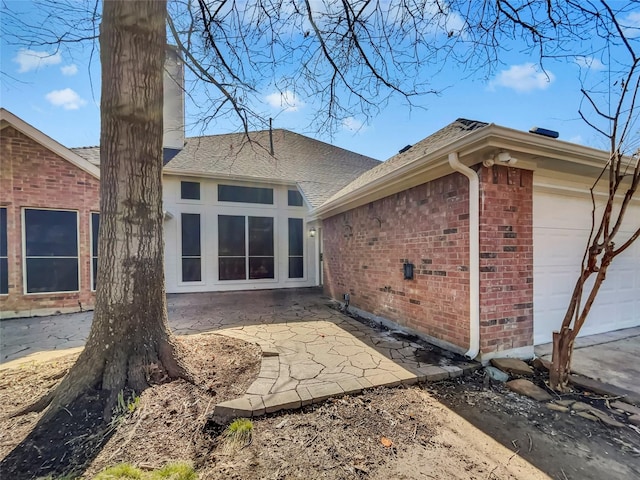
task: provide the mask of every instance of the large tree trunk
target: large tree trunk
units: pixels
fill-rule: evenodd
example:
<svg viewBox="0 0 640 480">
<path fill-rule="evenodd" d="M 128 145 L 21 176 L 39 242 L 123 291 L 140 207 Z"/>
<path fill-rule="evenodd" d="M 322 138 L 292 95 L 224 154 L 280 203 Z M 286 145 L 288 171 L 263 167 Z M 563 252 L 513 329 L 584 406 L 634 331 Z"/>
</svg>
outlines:
<svg viewBox="0 0 640 480">
<path fill-rule="evenodd" d="M 58 388 L 34 407 L 44 409 L 50 402 L 47 418 L 89 389 L 95 388 L 110 391 L 104 415 L 108 418 L 118 393 L 127 387 L 140 392 L 154 376 L 183 377 L 187 374 L 182 366 L 168 325 L 164 281 L 163 211 L 162 206 L 163 71 L 166 39 L 166 2 L 162 0 L 129 1 L 125 0 L 105 0 L 100 36 L 102 71 L 101 123 L 101 199 L 99 247 L 99 263 L 94 319 L 87 343 L 77 362 Z"/>
</svg>

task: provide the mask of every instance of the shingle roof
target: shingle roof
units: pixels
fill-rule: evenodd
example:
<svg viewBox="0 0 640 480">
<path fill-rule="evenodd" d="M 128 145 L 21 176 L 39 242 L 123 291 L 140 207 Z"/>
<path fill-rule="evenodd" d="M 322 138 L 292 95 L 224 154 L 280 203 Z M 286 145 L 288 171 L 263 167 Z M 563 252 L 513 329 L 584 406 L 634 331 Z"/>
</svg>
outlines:
<svg viewBox="0 0 640 480">
<path fill-rule="evenodd" d="M 403 148 L 401 152 L 392 157 L 380 164 L 376 167 L 365 172 L 336 193 L 324 203 L 328 203 L 339 200 L 342 197 L 361 188 L 426 155 L 466 135 L 475 130 L 488 126 L 488 123 L 473 120 L 469 120 L 462 118 L 455 119 L 455 121 L 415 144 L 409 148 Z"/>
<path fill-rule="evenodd" d="M 91 146 L 89 147 L 84 147 L 70 148 L 70 150 L 87 160 L 91 163 L 96 166 L 100 165 L 100 146 Z"/>
<path fill-rule="evenodd" d="M 270 153 L 269 130 L 251 132 L 248 139 L 246 134 L 238 133 L 188 138 L 184 149 L 177 154 L 165 167 L 168 173 L 182 173 L 225 176 L 248 179 L 269 180 L 298 183 L 311 207 L 317 207 L 359 175 L 381 163 L 376 160 L 287 130 L 277 129 L 273 131 L 273 157 Z"/>
</svg>

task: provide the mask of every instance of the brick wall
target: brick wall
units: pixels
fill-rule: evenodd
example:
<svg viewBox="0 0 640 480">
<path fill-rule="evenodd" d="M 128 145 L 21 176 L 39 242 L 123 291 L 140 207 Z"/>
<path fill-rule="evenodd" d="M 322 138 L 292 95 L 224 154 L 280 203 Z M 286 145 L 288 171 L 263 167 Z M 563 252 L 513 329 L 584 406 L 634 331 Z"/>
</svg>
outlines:
<svg viewBox="0 0 640 480">
<path fill-rule="evenodd" d="M 468 180 L 457 172 L 447 176 L 324 220 L 324 285 L 326 293 L 340 301 L 344 293 L 351 293 L 351 305 L 465 350 L 469 347 L 469 311 Z M 481 352 L 486 353 L 533 345 L 533 323 L 532 172 L 500 166 L 488 168 L 476 166 L 480 179 L 480 330 Z M 405 260 L 415 264 L 415 280 L 404 280 L 402 266 Z"/>
<path fill-rule="evenodd" d="M 533 172 L 504 166 L 496 166 L 479 169 L 481 196 L 480 232 L 480 334 L 482 352 L 494 352 L 533 345 Z"/>
<path fill-rule="evenodd" d="M 0 207 L 7 207 L 9 282 L 9 295 L 0 295 L 0 311 L 3 318 L 13 316 L 18 312 L 26 314 L 78 310 L 81 302 L 83 309 L 93 305 L 94 295 L 91 291 L 90 251 L 90 212 L 99 210 L 99 180 L 58 156 L 10 126 L 0 130 Z M 24 294 L 22 266 L 22 207 L 78 210 L 80 271 L 80 291 L 75 293 L 37 294 Z"/>
<path fill-rule="evenodd" d="M 341 300 L 343 293 L 351 293 L 351 305 L 464 349 L 468 348 L 469 339 L 468 206 L 468 181 L 460 173 L 447 176 L 327 219 L 323 223 L 324 257 L 324 284 L 326 292 L 334 298 Z M 403 280 L 403 262 L 415 263 L 415 276 L 413 280 Z"/>
</svg>

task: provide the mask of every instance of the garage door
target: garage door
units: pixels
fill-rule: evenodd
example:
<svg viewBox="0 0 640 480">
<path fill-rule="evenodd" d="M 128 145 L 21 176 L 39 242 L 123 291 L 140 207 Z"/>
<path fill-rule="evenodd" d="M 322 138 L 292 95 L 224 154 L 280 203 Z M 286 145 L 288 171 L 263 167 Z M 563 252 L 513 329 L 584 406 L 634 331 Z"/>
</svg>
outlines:
<svg viewBox="0 0 640 480">
<path fill-rule="evenodd" d="M 572 293 L 579 270 L 590 227 L 591 203 L 589 199 L 542 191 L 534 189 L 534 343 L 538 345 L 552 341 L 552 332 L 559 329 Z M 640 325 L 640 239 L 614 260 L 580 335 L 590 335 Z M 627 222 L 618 237 L 620 242 L 629 237 L 634 222 L 636 228 L 640 221 L 640 208 L 636 204 L 626 215 Z"/>
</svg>

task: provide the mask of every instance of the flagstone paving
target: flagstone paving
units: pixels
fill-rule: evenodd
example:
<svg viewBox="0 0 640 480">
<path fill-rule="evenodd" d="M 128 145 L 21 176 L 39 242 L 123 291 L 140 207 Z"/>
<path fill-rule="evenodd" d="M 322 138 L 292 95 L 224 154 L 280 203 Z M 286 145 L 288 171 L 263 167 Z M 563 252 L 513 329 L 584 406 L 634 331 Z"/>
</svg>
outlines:
<svg viewBox="0 0 640 480">
<path fill-rule="evenodd" d="M 258 344 L 263 352 L 261 369 L 258 377 L 243 397 L 216 405 L 213 418 L 221 422 L 240 416 L 251 417 L 286 409 L 294 409 L 338 395 L 354 393 L 377 386 L 397 386 L 458 376 L 477 368 L 478 364 L 457 359 L 450 355 L 432 355 L 434 348 L 391 332 L 373 328 L 345 315 L 328 305 L 332 302 L 317 289 L 284 290 L 168 295 L 168 307 L 171 328 L 178 334 L 210 333 L 230 336 Z M 24 355 L 42 350 L 44 355 L 83 345 L 89 330 L 92 312 L 0 322 L 2 362 L 30 360 L 34 357 Z"/>
</svg>

